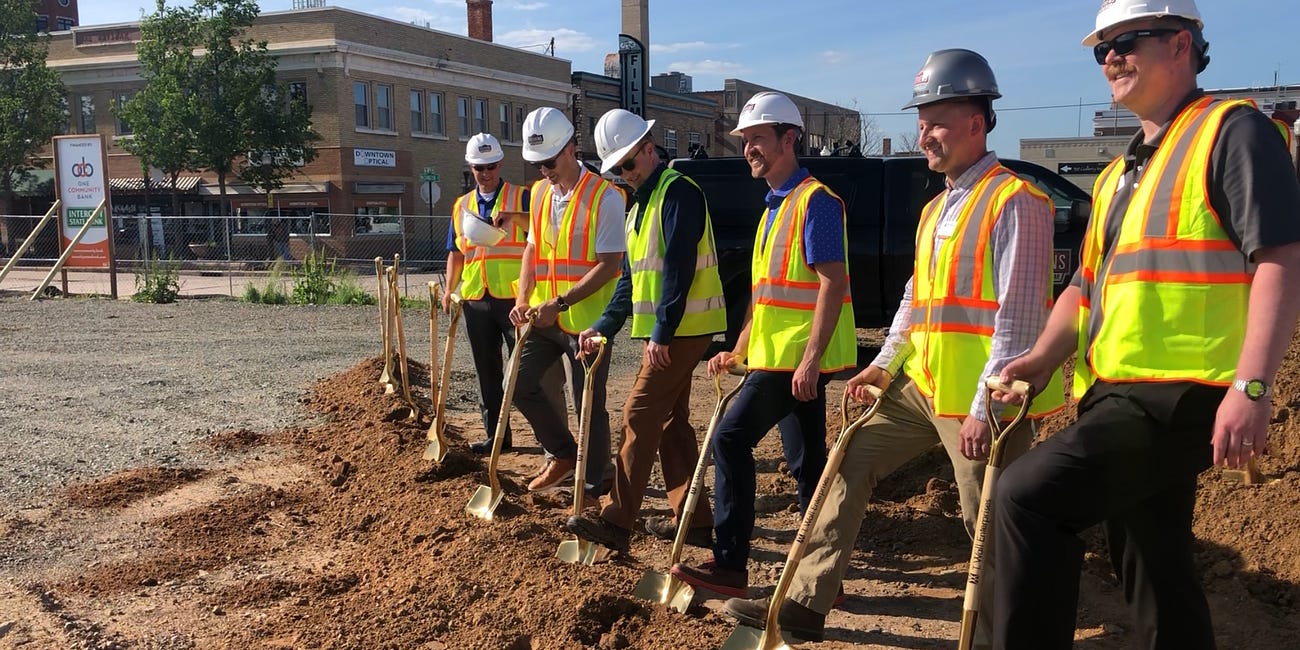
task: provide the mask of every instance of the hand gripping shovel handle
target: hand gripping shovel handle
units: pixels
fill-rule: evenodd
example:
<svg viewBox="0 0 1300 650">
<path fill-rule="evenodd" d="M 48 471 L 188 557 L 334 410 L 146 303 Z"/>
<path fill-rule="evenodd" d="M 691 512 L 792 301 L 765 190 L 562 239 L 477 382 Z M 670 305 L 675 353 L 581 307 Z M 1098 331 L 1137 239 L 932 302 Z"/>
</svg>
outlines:
<svg viewBox="0 0 1300 650">
<path fill-rule="evenodd" d="M 1033 386 L 1025 381 L 1017 380 L 1008 385 L 996 376 L 990 376 L 985 379 L 986 392 L 985 405 L 986 418 L 992 431 L 992 440 L 984 476 L 980 500 L 964 598 L 959 641 L 959 650 L 971 650 L 974 642 L 975 628 L 980 607 L 979 587 L 983 577 L 983 565 L 987 537 L 991 523 L 991 512 L 996 483 L 1001 469 L 1005 434 L 1014 430 L 1026 417 L 1035 392 Z M 992 391 L 1018 394 L 1022 399 L 1015 417 L 1005 426 L 993 411 Z"/>
<path fill-rule="evenodd" d="M 857 431 L 877 413 L 883 403 L 883 392 L 879 387 L 869 384 L 864 387 L 875 399 L 858 418 L 850 420 L 848 416 L 850 392 L 846 386 L 841 402 L 841 416 L 844 426 L 828 456 L 827 462 L 810 503 L 798 530 L 769 605 L 765 629 L 754 649 L 773 650 L 782 647 L 783 643 L 778 617 L 779 611 L 805 553 L 806 537 L 814 525 L 845 455 L 847 447 Z M 743 647 L 726 644 L 724 648 Z"/>
</svg>

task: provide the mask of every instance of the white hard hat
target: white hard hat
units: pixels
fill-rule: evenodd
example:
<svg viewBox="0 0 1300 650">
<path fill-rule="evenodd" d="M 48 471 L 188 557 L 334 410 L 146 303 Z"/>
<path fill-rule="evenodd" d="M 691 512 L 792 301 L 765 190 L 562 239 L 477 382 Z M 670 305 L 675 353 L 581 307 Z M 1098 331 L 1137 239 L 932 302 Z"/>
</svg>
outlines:
<svg viewBox="0 0 1300 650">
<path fill-rule="evenodd" d="M 1170 0 L 1154 1 L 1132 0 L 1103 0 L 1096 16 L 1095 29 L 1083 39 L 1082 44 L 1089 47 L 1099 44 L 1101 32 L 1121 23 L 1144 18 L 1170 16 L 1183 18 L 1193 22 L 1198 29 L 1203 29 L 1204 24 L 1194 0 Z"/>
<path fill-rule="evenodd" d="M 466 144 L 465 161 L 470 164 L 484 165 L 499 162 L 505 157 L 499 142 L 494 136 L 484 133 L 480 133 L 471 137 Z"/>
<path fill-rule="evenodd" d="M 573 136 L 575 128 L 560 110 L 550 107 L 542 107 L 532 111 L 525 117 L 522 127 L 523 140 L 522 155 L 525 160 L 531 162 L 540 162 L 556 157 Z"/>
<path fill-rule="evenodd" d="M 614 109 L 605 113 L 595 125 L 594 137 L 597 153 L 601 160 L 601 174 L 607 173 L 619 163 L 650 131 L 656 120 L 647 121 L 632 112 L 622 109 Z"/>
<path fill-rule="evenodd" d="M 506 237 L 506 232 L 502 229 L 484 221 L 477 215 L 462 207 L 460 216 L 461 222 L 461 232 L 470 242 L 478 246 L 490 247 L 496 245 Z"/>
<path fill-rule="evenodd" d="M 731 135 L 740 135 L 743 129 L 753 126 L 765 124 L 789 124 L 802 129 L 804 125 L 801 114 L 797 106 L 786 96 L 778 92 L 765 91 L 757 94 L 748 100 L 740 112 L 737 127 L 731 131 Z"/>
</svg>

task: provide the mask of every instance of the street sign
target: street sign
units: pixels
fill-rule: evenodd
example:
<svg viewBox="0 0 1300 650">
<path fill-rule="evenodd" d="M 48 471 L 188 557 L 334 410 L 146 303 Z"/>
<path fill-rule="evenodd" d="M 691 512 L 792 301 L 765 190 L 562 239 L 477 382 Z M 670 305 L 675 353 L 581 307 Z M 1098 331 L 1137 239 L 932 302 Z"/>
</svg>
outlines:
<svg viewBox="0 0 1300 650">
<path fill-rule="evenodd" d="M 420 177 L 421 183 L 431 183 L 429 182 L 437 183 L 440 179 L 440 177 L 432 167 L 426 167 L 421 172 Z"/>
<path fill-rule="evenodd" d="M 1090 161 L 1088 162 L 1068 162 L 1058 163 L 1058 173 L 1063 174 L 1085 175 L 1088 174 L 1096 175 L 1101 173 L 1109 163 L 1109 161 L 1101 162 Z"/>
<path fill-rule="evenodd" d="M 620 107 L 645 118 L 646 70 L 645 47 L 638 39 L 626 34 L 619 34 L 619 55 L 621 80 L 620 87 Z"/>
<path fill-rule="evenodd" d="M 440 199 L 441 193 L 440 187 L 437 182 L 431 181 L 424 181 L 420 187 L 420 195 L 423 200 L 431 205 L 435 203 Z"/>
</svg>

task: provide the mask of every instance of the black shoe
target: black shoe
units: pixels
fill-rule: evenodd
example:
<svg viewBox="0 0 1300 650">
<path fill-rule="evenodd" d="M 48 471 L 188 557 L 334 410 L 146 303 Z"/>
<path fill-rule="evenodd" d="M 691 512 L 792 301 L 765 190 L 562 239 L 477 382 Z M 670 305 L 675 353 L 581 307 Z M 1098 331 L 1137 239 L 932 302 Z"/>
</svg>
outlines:
<svg viewBox="0 0 1300 650">
<path fill-rule="evenodd" d="M 677 533 L 677 522 L 671 517 L 653 517 L 647 519 L 645 523 L 646 532 L 662 540 L 674 541 Z M 712 528 L 704 527 L 696 527 L 688 530 L 685 542 L 689 545 L 701 548 L 712 549 Z"/>
<path fill-rule="evenodd" d="M 785 599 L 778 614 L 778 622 L 782 630 L 788 632 L 797 639 L 804 641 L 821 642 L 824 638 L 825 616 L 814 611 L 790 599 Z M 729 598 L 724 604 L 723 611 L 745 625 L 759 629 L 765 629 L 770 598 L 753 599 Z"/>
<path fill-rule="evenodd" d="M 484 440 L 472 443 L 469 446 L 470 451 L 477 454 L 486 455 L 491 453 L 493 444 L 493 439 L 489 438 Z M 503 441 L 502 448 L 503 451 L 513 450 L 513 446 L 510 438 L 507 438 Z"/>
<path fill-rule="evenodd" d="M 620 527 L 609 522 L 599 516 L 576 515 L 569 518 L 565 526 L 568 531 L 584 539 L 623 553 L 628 553 L 631 531 Z"/>
</svg>

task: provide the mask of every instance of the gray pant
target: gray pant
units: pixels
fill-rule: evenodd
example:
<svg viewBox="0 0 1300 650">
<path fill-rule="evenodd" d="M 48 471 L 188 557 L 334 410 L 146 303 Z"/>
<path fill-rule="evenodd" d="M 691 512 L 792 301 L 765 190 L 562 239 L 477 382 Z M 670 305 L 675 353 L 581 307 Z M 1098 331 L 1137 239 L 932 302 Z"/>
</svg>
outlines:
<svg viewBox="0 0 1300 650">
<path fill-rule="evenodd" d="M 475 366 L 480 392 L 479 406 L 487 439 L 491 440 L 495 434 L 504 396 L 504 383 L 503 344 L 506 356 L 512 352 L 515 341 L 515 329 L 508 316 L 515 303 L 513 299 L 501 299 L 485 295 L 482 299 L 463 301 L 462 308 L 463 328 L 468 339 Z M 565 408 L 563 389 L 565 378 L 562 366 L 554 363 L 548 370 L 542 383 L 548 399 L 562 412 Z M 510 428 L 507 422 L 506 440 L 511 441 Z"/>
<path fill-rule="evenodd" d="M 562 358 L 568 361 L 572 370 L 571 379 L 575 407 L 580 408 L 584 375 L 581 361 L 577 360 L 578 347 L 577 336 L 566 333 L 556 325 L 544 328 L 534 328 L 525 343 L 521 354 L 520 367 L 513 403 L 532 427 L 537 440 L 548 456 L 563 459 L 576 459 L 577 444 L 568 424 L 567 413 L 546 396 L 546 383 L 550 376 L 547 371 Z M 612 477 L 610 458 L 611 431 L 606 406 L 606 389 L 613 338 L 607 345 L 606 357 L 595 370 L 592 377 L 593 401 L 587 453 L 586 482 L 589 491 L 600 494 L 606 478 Z"/>
<path fill-rule="evenodd" d="M 901 375 L 890 386 L 878 414 L 855 434 L 845 451 L 845 457 L 828 490 L 825 503 L 807 539 L 808 550 L 796 573 L 788 598 L 823 614 L 829 613 L 843 578 L 875 484 L 911 459 L 941 442 L 953 464 L 963 520 L 968 533 L 974 536 L 985 467 L 985 462 L 966 459 L 960 452 L 959 434 L 961 423 L 956 419 L 935 416 L 929 401 L 906 375 Z M 977 621 L 976 645 L 989 644 L 992 617 L 987 613 L 993 603 L 994 539 L 985 540 L 984 576 L 980 584 L 983 611 Z M 1033 424 L 1025 423 L 1005 434 L 1004 468 L 1028 450 L 1034 430 Z"/>
</svg>

